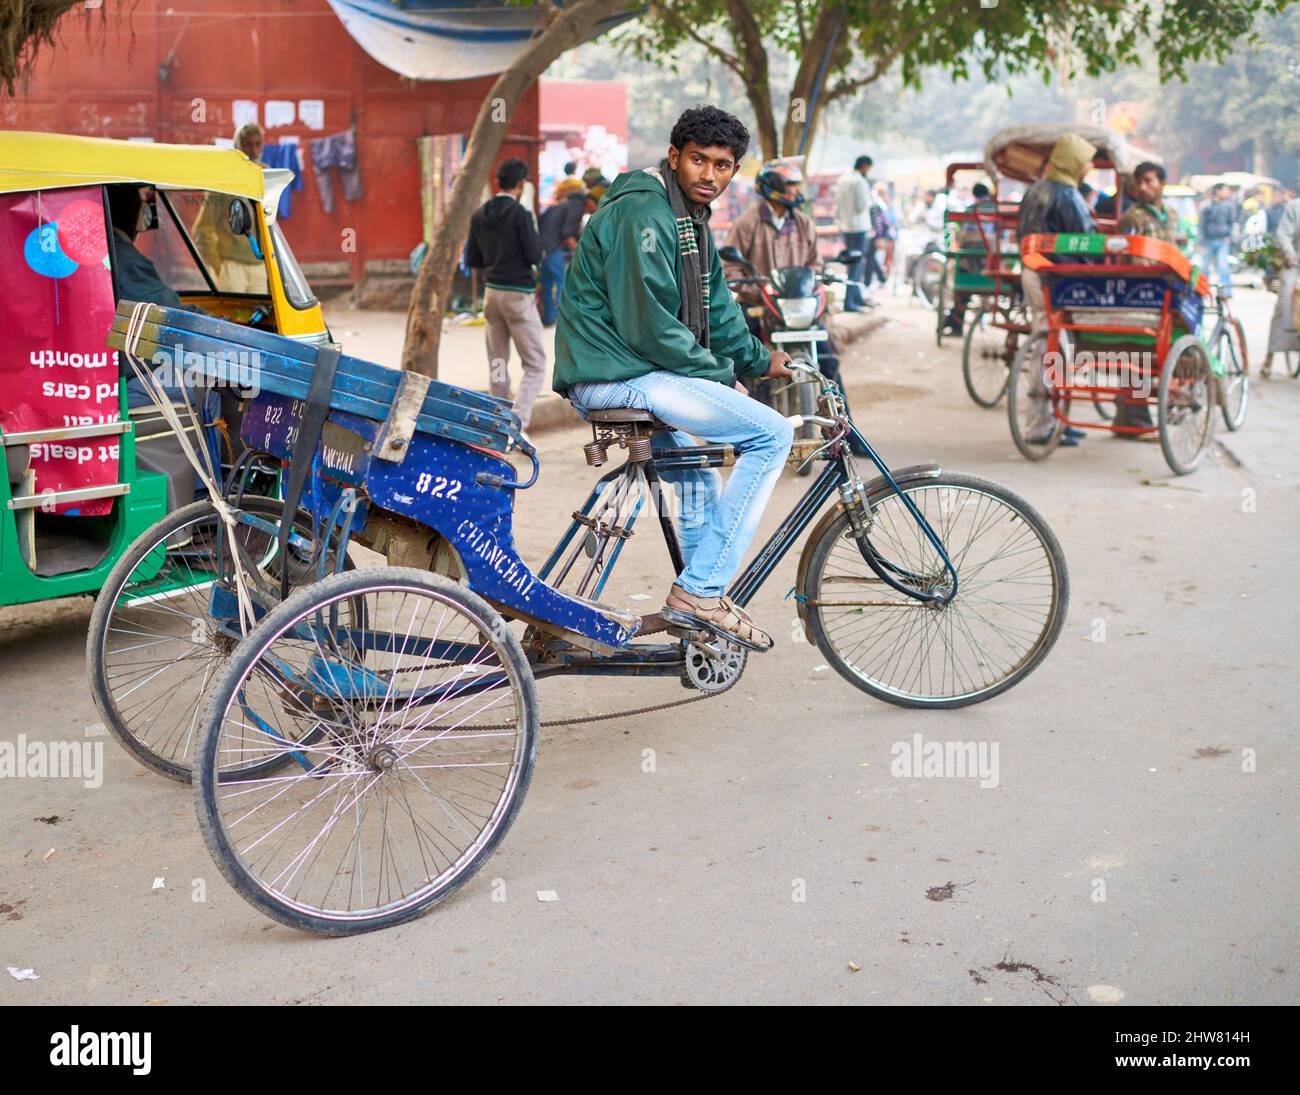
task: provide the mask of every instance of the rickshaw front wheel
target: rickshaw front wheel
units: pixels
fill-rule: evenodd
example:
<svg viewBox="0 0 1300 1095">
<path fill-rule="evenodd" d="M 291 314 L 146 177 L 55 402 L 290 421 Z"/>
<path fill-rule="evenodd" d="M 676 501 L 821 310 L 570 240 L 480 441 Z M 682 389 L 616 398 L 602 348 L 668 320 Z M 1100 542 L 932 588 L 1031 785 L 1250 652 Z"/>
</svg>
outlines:
<svg viewBox="0 0 1300 1095">
<path fill-rule="evenodd" d="M 810 536 L 800 568 L 802 604 L 807 632 L 829 662 L 846 681 L 877 699 L 911 708 L 956 708 L 988 700 L 1018 684 L 1044 660 L 1059 637 L 1069 607 L 1068 571 L 1060 544 L 1043 517 L 1025 501 L 998 483 L 968 475 L 944 472 L 935 478 L 904 479 L 899 485 L 936 532 L 957 570 L 957 594 L 946 607 L 923 603 L 887 586 L 865 560 L 847 514 L 833 510 Z M 884 483 L 868 499 L 872 521 L 869 537 L 872 548 L 895 571 L 924 576 L 934 589 L 947 582 L 943 562 L 897 494 Z"/>
<path fill-rule="evenodd" d="M 1216 352 L 1224 374 L 1217 378 L 1218 396 L 1224 424 L 1229 431 L 1236 431 L 1244 422 L 1249 401 L 1250 384 L 1248 362 L 1244 331 L 1240 322 L 1234 317 L 1223 328 Z"/>
<path fill-rule="evenodd" d="M 1007 390 L 1009 371 L 1006 349 L 1008 333 L 994 323 L 998 314 L 995 308 L 983 308 L 971 322 L 965 334 L 963 349 L 963 378 L 967 392 L 977 405 L 987 408 L 994 408 Z"/>
</svg>

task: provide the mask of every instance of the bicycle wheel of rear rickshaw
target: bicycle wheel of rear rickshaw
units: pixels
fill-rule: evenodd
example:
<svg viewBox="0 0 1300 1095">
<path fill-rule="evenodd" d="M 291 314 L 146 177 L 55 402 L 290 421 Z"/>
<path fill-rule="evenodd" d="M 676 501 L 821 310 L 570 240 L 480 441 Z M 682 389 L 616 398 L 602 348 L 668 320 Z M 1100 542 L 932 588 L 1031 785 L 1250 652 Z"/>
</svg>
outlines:
<svg viewBox="0 0 1300 1095">
<path fill-rule="evenodd" d="M 1175 341 L 1162 367 L 1159 388 L 1158 424 L 1161 447 L 1168 465 L 1178 475 L 1189 474 L 1199 465 L 1213 438 L 1216 402 L 1216 382 L 1208 352 L 1195 335 L 1187 334 Z"/>
<path fill-rule="evenodd" d="M 295 928 L 337 936 L 373 930 L 414 918 L 467 881 L 499 843 L 518 812 L 534 767 L 539 716 L 534 681 L 522 648 L 499 614 L 474 592 L 443 577 L 408 568 L 386 567 L 339 574 L 300 590 L 274 609 L 243 640 L 209 691 L 195 763 L 195 801 L 204 840 L 223 874 L 244 898 L 271 918 Z M 284 759 L 288 767 L 270 779 L 229 779 L 229 765 L 256 763 L 263 758 Z"/>
<path fill-rule="evenodd" d="M 946 260 L 942 252 L 927 252 L 920 257 L 913 273 L 913 292 L 925 307 L 933 309 L 938 305 L 942 288 L 946 275 Z"/>
<path fill-rule="evenodd" d="M 1039 333 L 1029 337 L 1020 347 L 1009 371 L 1007 387 L 1007 409 L 1011 436 L 1018 450 L 1030 461 L 1044 460 L 1058 447 L 1063 435 L 1064 424 L 1054 413 L 1058 398 L 1053 392 L 1043 362 L 1046 346 L 1046 334 Z"/>
<path fill-rule="evenodd" d="M 215 579 L 233 574 L 229 549 L 218 549 L 220 521 L 209 498 L 174 511 L 139 537 L 116 562 L 97 598 L 87 634 L 87 662 L 94 701 L 108 731 L 139 761 L 156 772 L 185 783 L 190 781 L 198 714 L 206 687 L 227 659 L 235 641 L 219 633 L 210 620 L 209 595 Z M 254 525 L 239 525 L 242 548 L 271 583 L 279 584 L 282 563 L 272 534 Z M 276 499 L 246 496 L 239 505 L 248 513 L 278 527 L 284 504 Z M 291 587 L 312 579 L 316 569 L 294 547 L 290 547 Z M 310 538 L 311 518 L 303 512 L 295 527 Z"/>
<path fill-rule="evenodd" d="M 996 406 L 1007 389 L 1009 374 L 1008 351 L 1008 332 L 995 326 L 996 310 L 984 308 L 971 322 L 966 333 L 963 346 L 963 378 L 966 389 L 972 400 L 982 407 L 989 408 Z"/>
<path fill-rule="evenodd" d="M 1223 326 L 1216 353 L 1224 374 L 1217 379 L 1218 400 L 1225 426 L 1230 431 L 1236 431 L 1244 422 L 1248 408 L 1250 386 L 1245 335 L 1239 320 L 1233 318 Z"/>
<path fill-rule="evenodd" d="M 971 476 L 943 472 L 939 477 L 906 479 L 899 485 L 933 527 L 958 572 L 957 596 L 943 608 L 924 604 L 888 587 L 867 564 L 845 513 L 839 512 L 810 543 L 801 601 L 810 635 L 831 665 L 849 682 L 878 699 L 906 707 L 955 708 L 986 700 L 1018 684 L 1042 662 L 1058 638 L 1069 606 L 1068 572 L 1060 544 L 1043 518 L 1026 502 L 999 484 Z M 868 500 L 873 523 L 868 539 L 894 573 L 911 572 L 925 588 L 938 588 L 948 581 L 942 561 L 898 496 L 884 484 Z"/>
</svg>

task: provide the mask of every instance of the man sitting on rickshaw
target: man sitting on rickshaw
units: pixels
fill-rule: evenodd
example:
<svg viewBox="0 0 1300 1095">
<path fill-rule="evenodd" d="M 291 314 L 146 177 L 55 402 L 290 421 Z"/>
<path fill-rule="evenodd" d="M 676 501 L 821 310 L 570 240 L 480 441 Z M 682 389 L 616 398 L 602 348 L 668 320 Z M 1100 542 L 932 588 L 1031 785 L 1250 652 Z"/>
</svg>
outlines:
<svg viewBox="0 0 1300 1095">
<path fill-rule="evenodd" d="M 957 265 L 959 273 L 978 276 L 983 274 L 987 261 L 987 245 L 978 220 L 964 222 L 957 241 L 958 256 Z M 945 332 L 958 337 L 963 336 L 968 293 L 955 293 L 953 304 L 945 321 Z M 972 202 L 966 211 L 991 216 L 997 212 L 997 206 L 990 187 L 979 181 L 972 188 Z M 995 242 L 999 237 L 995 223 L 990 232 Z"/>
<path fill-rule="evenodd" d="M 742 310 L 728 290 L 709 224 L 712 203 L 730 183 L 750 141 L 742 122 L 714 106 L 688 109 L 673 127 L 667 157 L 655 168 L 624 172 L 615 180 L 578 241 L 561 298 L 555 344 L 554 387 L 582 411 L 646 409 L 675 430 L 655 438 L 658 446 L 690 445 L 689 435 L 733 446 L 740 455 L 724 490 L 713 469 L 697 469 L 677 479 L 685 566 L 670 589 L 661 616 L 673 622 L 723 632 L 751 649 L 767 650 L 774 642 L 726 595 L 790 451 L 794 428 L 782 415 L 738 390 L 734 377 L 791 377 L 788 353 L 766 347 L 748 331 Z"/>
<path fill-rule="evenodd" d="M 1078 184 L 1089 169 L 1097 149 L 1078 134 L 1066 134 L 1057 140 L 1050 156 L 1045 177 L 1031 185 L 1022 198 L 1018 222 L 1018 238 L 1023 242 L 1030 234 L 1089 233 L 1095 232 L 1095 223 L 1078 189 Z M 1034 332 L 1047 332 L 1047 317 L 1041 275 L 1027 267 L 1022 267 L 1021 276 L 1022 289 Z M 1045 399 L 1038 408 L 1037 421 L 1030 423 L 1029 444 L 1046 444 L 1052 436 L 1052 416 L 1050 407 Z M 1075 446 L 1082 440 L 1084 432 L 1067 426 L 1059 443 L 1063 446 Z"/>
<path fill-rule="evenodd" d="M 1155 238 L 1176 246 L 1178 237 L 1178 216 L 1162 201 L 1166 175 L 1164 168 L 1152 162 L 1143 162 L 1134 169 L 1131 188 L 1134 202 L 1119 219 L 1119 231 L 1123 234 Z M 1120 397 L 1115 418 L 1115 426 L 1135 427 L 1145 432 L 1116 431 L 1113 436 L 1133 440 L 1154 437 L 1155 428 L 1147 401 L 1143 399 Z M 1152 264 L 1152 260 L 1135 257 L 1131 260 L 1138 265 Z"/>
</svg>

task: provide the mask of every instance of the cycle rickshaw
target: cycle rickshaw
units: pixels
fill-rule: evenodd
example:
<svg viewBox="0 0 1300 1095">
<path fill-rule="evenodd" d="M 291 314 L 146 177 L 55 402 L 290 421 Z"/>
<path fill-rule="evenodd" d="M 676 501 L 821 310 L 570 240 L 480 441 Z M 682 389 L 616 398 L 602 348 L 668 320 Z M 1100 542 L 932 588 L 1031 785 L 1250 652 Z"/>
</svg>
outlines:
<svg viewBox="0 0 1300 1095">
<path fill-rule="evenodd" d="M 246 399 L 242 434 L 251 454 L 220 484 L 208 473 L 211 549 L 207 560 L 171 559 L 167 522 L 139 539 L 100 598 L 87 646 L 96 701 L 136 752 L 168 761 L 178 779 L 192 762 L 200 829 L 224 876 L 259 910 L 285 924 L 330 935 L 375 929 L 414 917 L 467 880 L 499 842 L 519 808 L 533 768 L 541 719 L 534 679 L 563 673 L 676 678 L 698 698 L 721 694 L 739 681 L 750 651 L 721 633 L 681 627 L 610 604 L 613 567 L 646 508 L 665 540 L 668 565 L 680 570 L 683 554 L 662 486 L 684 470 L 726 468 L 738 454 L 727 444 L 657 450 L 652 441 L 664 424 L 636 409 L 591 412 L 587 462 L 599 469 L 616 453 L 626 458 L 603 474 L 538 572 L 521 559 L 511 529 L 516 497 L 539 480 L 539 461 L 508 404 L 497 398 L 189 313 L 123 302 L 109 339 L 144 377 L 149 359 L 176 351 L 212 380 L 242 385 Z M 745 606 L 808 529 L 791 595 L 807 634 L 843 678 L 874 697 L 910 707 L 951 708 L 983 701 L 1015 685 L 1044 660 L 1060 633 L 1068 603 L 1068 576 L 1057 538 L 1031 506 L 997 484 L 927 465 L 891 471 L 871 452 L 878 476 L 864 482 L 846 442 L 854 428 L 837 388 L 804 366 L 818 386 L 817 437 L 790 458 L 820 460 L 822 473 L 728 591 Z M 259 462 L 288 469 L 282 503 L 250 497 L 245 478 Z M 383 552 L 389 566 L 349 568 L 351 540 Z M 240 375 L 229 360 L 241 348 L 258 352 L 256 375 Z"/>
<path fill-rule="evenodd" d="M 972 399 L 981 406 L 995 406 L 1005 387 L 1006 368 L 1022 336 L 1030 330 L 1019 283 L 1019 256 L 1015 241 L 1018 204 L 994 192 L 959 211 L 950 204 L 945 219 L 946 273 L 941 293 L 936 326 L 936 339 L 939 343 L 955 316 L 962 326 L 962 364 L 965 386 Z M 945 176 L 951 200 L 953 186 L 961 176 L 975 174 L 981 179 L 998 178 L 982 163 L 950 163 Z"/>
<path fill-rule="evenodd" d="M 1213 437 L 1216 404 L 1230 430 L 1243 423 L 1249 392 L 1244 332 L 1223 299 L 1211 302 L 1207 280 L 1174 245 L 1144 236 L 1084 234 L 1031 235 L 1022 242 L 1022 261 L 1042 275 L 1048 330 L 1024 343 L 1012 368 L 1008 388 L 1008 414 L 1013 441 L 1027 459 L 1042 460 L 1056 448 L 1067 426 L 1144 435 L 1156 430 L 1164 456 L 1174 474 L 1189 474 L 1200 463 Z M 1151 425 L 1077 419 L 1075 408 L 1078 403 L 1143 405 L 1157 412 Z"/>
<path fill-rule="evenodd" d="M 1020 284 L 1021 259 L 1018 235 L 1019 202 L 1025 188 L 1044 177 L 1055 141 L 1069 132 L 1082 136 L 1098 149 L 1093 168 L 1112 174 L 1115 192 L 1114 207 L 1096 216 L 1100 232 L 1115 232 L 1125 204 L 1123 181 L 1142 159 L 1119 134 L 1096 124 L 1052 123 L 1012 126 L 996 132 L 986 144 L 983 164 L 954 164 L 949 169 L 950 178 L 958 171 L 979 168 L 994 184 L 992 197 L 952 216 L 955 231 L 964 231 L 969 244 L 961 251 L 968 268 L 981 256 L 984 269 L 961 274 L 962 261 L 951 262 L 953 283 L 973 295 L 979 287 L 980 308 L 965 328 L 963 350 L 963 377 L 968 394 L 979 406 L 995 407 L 1006 391 L 1010 368 L 1031 327 Z M 1105 404 L 1097 404 L 1100 414 L 1111 411 Z"/>
</svg>

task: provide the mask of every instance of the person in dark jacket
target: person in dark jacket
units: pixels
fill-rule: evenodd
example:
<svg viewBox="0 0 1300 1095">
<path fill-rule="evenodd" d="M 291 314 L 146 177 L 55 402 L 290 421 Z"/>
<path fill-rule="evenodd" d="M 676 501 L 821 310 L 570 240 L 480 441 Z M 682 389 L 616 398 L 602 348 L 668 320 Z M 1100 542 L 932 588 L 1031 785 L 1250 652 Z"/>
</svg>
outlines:
<svg viewBox="0 0 1300 1095">
<path fill-rule="evenodd" d="M 1091 166 L 1097 149 L 1078 134 L 1066 134 L 1057 140 L 1050 156 L 1045 177 L 1031 185 L 1022 198 L 1018 222 L 1018 238 L 1022 242 L 1031 234 L 1090 233 L 1095 232 L 1095 222 L 1077 187 Z M 1034 332 L 1045 332 L 1048 326 L 1041 278 L 1037 272 L 1022 265 L 1021 278 L 1022 289 Z M 1028 442 L 1032 444 L 1045 444 L 1051 439 L 1054 428 L 1053 414 L 1045 396 L 1046 386 L 1035 387 L 1036 398 L 1030 418 Z M 1060 444 L 1064 446 L 1076 446 L 1083 438 L 1083 431 L 1065 426 Z"/>
<path fill-rule="evenodd" d="M 1232 201 L 1230 188 L 1221 182 L 1212 189 L 1210 202 L 1205 205 L 1200 214 L 1199 233 L 1203 251 L 1204 269 L 1215 272 L 1220 296 L 1231 297 L 1231 278 L 1229 260 L 1233 228 L 1237 212 L 1236 203 Z"/>
<path fill-rule="evenodd" d="M 140 186 L 128 183 L 110 185 L 107 189 L 110 216 L 113 230 L 113 270 L 120 298 L 133 301 L 144 301 L 172 308 L 183 308 L 179 295 L 163 282 L 152 261 L 136 248 L 135 241 L 139 232 L 144 202 Z"/>
<path fill-rule="evenodd" d="M 542 306 L 542 324 L 547 327 L 555 325 L 559 300 L 563 287 L 567 258 L 576 247 L 584 216 L 595 208 L 581 182 L 573 178 L 566 178 L 556 185 L 556 201 L 540 216 L 539 227 L 543 256 L 541 270 Z"/>
<path fill-rule="evenodd" d="M 473 215 L 467 245 L 468 265 L 486 270 L 484 310 L 491 393 L 497 396 L 509 397 L 509 362 L 511 341 L 520 355 L 524 376 L 513 407 L 525 429 L 530 421 L 532 408 L 544 382 L 546 365 L 541 319 L 537 309 L 535 267 L 542 261 L 542 246 L 531 213 L 519 203 L 528 177 L 528 166 L 519 159 L 505 160 L 497 169 L 498 193 Z"/>
</svg>

